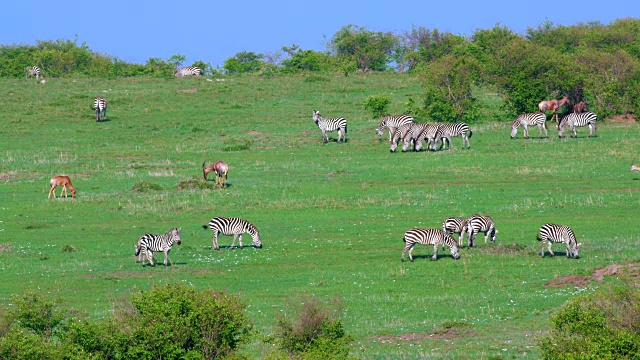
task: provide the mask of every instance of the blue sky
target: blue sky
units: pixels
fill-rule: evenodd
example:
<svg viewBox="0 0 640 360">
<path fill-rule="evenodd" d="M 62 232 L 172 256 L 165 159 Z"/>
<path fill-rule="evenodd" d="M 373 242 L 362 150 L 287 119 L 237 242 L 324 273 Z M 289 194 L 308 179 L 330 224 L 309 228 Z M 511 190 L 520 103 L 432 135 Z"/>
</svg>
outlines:
<svg viewBox="0 0 640 360">
<path fill-rule="evenodd" d="M 32 0 L 23 3 L 13 0 L 9 0 L 0 9 L 0 45 L 35 44 L 37 40 L 75 39 L 77 34 L 79 43 L 86 42 L 92 50 L 115 56 L 125 61 L 143 63 L 151 57 L 166 59 L 175 54 L 186 55 L 185 66 L 198 59 L 208 62 L 215 67 L 242 50 L 260 53 L 272 53 L 286 45 L 298 44 L 302 49 L 326 50 L 325 44 L 338 29 L 349 24 L 363 26 L 372 31 L 390 31 L 399 34 L 415 25 L 469 36 L 477 29 L 488 29 L 499 23 L 518 33 L 524 33 L 527 27 L 536 27 L 547 19 L 558 25 L 568 25 L 595 20 L 607 24 L 616 19 L 627 17 L 640 18 L 640 2 L 635 0 L 583 1 L 449 1 L 407 0 L 398 2 L 390 1 L 351 1 L 347 0 L 301 1 L 274 0 L 270 1 L 199 1 L 180 2 L 120 0 L 107 1 L 54 1 Z"/>
</svg>

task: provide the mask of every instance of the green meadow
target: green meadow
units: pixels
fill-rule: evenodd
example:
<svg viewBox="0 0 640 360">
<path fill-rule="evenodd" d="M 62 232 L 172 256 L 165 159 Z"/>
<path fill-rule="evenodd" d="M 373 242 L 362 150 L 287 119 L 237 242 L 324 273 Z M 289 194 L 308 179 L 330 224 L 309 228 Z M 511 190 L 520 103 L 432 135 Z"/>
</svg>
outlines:
<svg viewBox="0 0 640 360">
<path fill-rule="evenodd" d="M 123 78 L 114 80 L 82 79 L 50 79 L 44 84 L 22 79 L 0 79 L 0 309 L 9 307 L 13 295 L 32 289 L 60 301 L 63 308 L 86 311 L 94 320 L 112 316 L 114 304 L 133 292 L 168 283 L 186 283 L 199 289 L 212 288 L 239 294 L 256 329 L 254 340 L 240 351 L 253 358 L 264 357 L 271 349 L 261 340 L 273 333 L 279 315 L 288 311 L 291 302 L 311 294 L 327 301 L 338 298 L 344 304 L 343 321 L 353 338 L 352 355 L 368 359 L 462 358 L 538 358 L 537 339 L 550 330 L 549 317 L 571 297 L 599 286 L 595 281 L 588 287 L 549 287 L 545 283 L 569 275 L 587 276 L 602 266 L 637 262 L 640 239 L 640 174 L 630 172 L 630 165 L 639 159 L 639 123 L 598 121 L 598 138 L 587 138 L 589 128 L 578 128 L 578 139 L 558 138 L 555 124 L 549 126 L 549 138 L 539 139 L 537 127 L 530 130 L 531 139 L 509 139 L 510 123 L 496 123 L 490 112 L 499 106 L 498 96 L 479 92 L 478 98 L 489 105 L 482 123 L 472 125 L 471 150 L 461 149 L 462 139 L 453 137 L 453 151 L 390 153 L 387 132 L 380 142 L 374 130 L 379 123 L 362 107 L 367 96 L 384 93 L 392 98 L 390 113 L 402 113 L 408 97 L 420 97 L 420 83 L 408 74 L 362 74 L 354 76 L 198 79 Z M 447 216 L 471 216 L 474 212 L 492 216 L 498 230 L 496 244 L 485 244 L 481 233 L 474 249 L 462 248 L 460 261 L 441 250 L 437 261 L 430 260 L 434 247 L 415 245 L 415 262 L 400 262 L 403 232 L 412 227 L 440 228 Z M 245 248 L 230 249 L 232 237 L 220 237 L 221 251 L 212 251 L 212 231 L 201 228 L 214 216 L 241 217 L 259 227 L 264 248 L 253 248 L 248 234 L 243 237 Z M 145 233 L 163 234 L 173 227 L 181 227 L 182 244 L 169 253 L 172 266 L 162 267 L 162 254 L 155 254 L 158 267 L 143 267 L 134 258 L 134 243 Z M 571 226 L 582 245 L 579 259 L 566 259 L 564 245 L 553 245 L 557 257 L 539 257 L 538 228 L 548 222 Z M 327 117 L 345 117 L 348 122 L 348 142 L 323 144 L 320 131 L 312 120 L 312 109 Z M 202 181 L 202 161 L 224 160 L 230 167 L 227 189 L 213 189 L 214 176 Z M 47 199 L 51 176 L 68 174 L 77 190 L 77 198 Z M 91 106 L 96 95 L 108 100 L 107 121 L 97 123 Z"/>
</svg>

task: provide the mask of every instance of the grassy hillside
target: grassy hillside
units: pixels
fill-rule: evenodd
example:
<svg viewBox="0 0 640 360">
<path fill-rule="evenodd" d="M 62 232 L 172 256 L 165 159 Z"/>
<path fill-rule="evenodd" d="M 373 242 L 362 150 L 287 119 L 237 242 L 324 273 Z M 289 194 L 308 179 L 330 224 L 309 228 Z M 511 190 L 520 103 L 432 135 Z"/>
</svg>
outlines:
<svg viewBox="0 0 640 360">
<path fill-rule="evenodd" d="M 374 132 L 377 122 L 363 110 L 363 101 L 371 94 L 388 93 L 392 98 L 392 113 L 403 112 L 403 102 L 421 92 L 417 81 L 405 74 L 375 74 L 310 81 L 306 77 L 203 79 L 52 79 L 42 85 L 20 79 L 0 80 L 0 308 L 9 306 L 11 295 L 33 288 L 61 300 L 64 307 L 86 310 L 94 318 L 109 317 L 113 303 L 133 290 L 146 289 L 155 284 L 183 282 L 199 288 L 225 289 L 241 295 L 261 337 L 270 334 L 287 302 L 303 294 L 314 294 L 323 299 L 341 298 L 345 306 L 344 323 L 356 340 L 353 353 L 362 358 L 458 357 L 463 358 L 538 357 L 535 339 L 547 330 L 551 313 L 582 288 L 544 286 L 549 280 L 568 275 L 588 275 L 596 267 L 637 261 L 640 229 L 637 216 L 640 203 L 638 175 L 628 171 L 633 160 L 638 158 L 638 123 L 599 123 L 598 138 L 587 139 L 588 129 L 578 128 L 579 139 L 558 139 L 552 125 L 549 139 L 509 139 L 509 124 L 488 122 L 472 127 L 471 150 L 461 150 L 461 139 L 455 138 L 453 151 L 390 154 L 387 142 L 379 142 Z M 446 216 L 469 216 L 475 212 L 493 216 L 499 231 L 495 245 L 479 240 L 477 249 L 461 249 L 461 259 L 455 262 L 445 250 L 435 262 L 429 261 L 433 247 L 415 247 L 416 262 L 400 262 L 403 232 L 412 227 L 441 227 Z M 221 251 L 212 251 L 212 232 L 201 228 L 214 216 L 242 217 L 259 227 L 264 248 L 230 249 L 231 237 L 221 237 Z M 171 267 L 142 268 L 133 255 L 135 241 L 145 233 L 165 233 L 173 226 L 182 227 L 182 245 L 171 250 Z M 563 245 L 554 245 L 557 256 L 540 258 L 536 231 L 546 222 L 570 225 L 583 245 L 580 259 L 565 259 Z M 310 117 L 314 108 L 327 117 L 343 116 L 348 120 L 349 142 L 322 144 L 320 132 Z M 201 189 L 202 163 L 221 159 L 230 164 L 229 187 L 224 190 Z M 60 174 L 69 175 L 78 191 L 76 199 L 47 200 L 49 177 Z M 97 123 L 90 105 L 98 94 L 108 99 L 107 121 Z M 243 352 L 261 358 L 270 350 L 257 337 Z M 144 181 L 160 189 L 136 191 Z"/>
</svg>

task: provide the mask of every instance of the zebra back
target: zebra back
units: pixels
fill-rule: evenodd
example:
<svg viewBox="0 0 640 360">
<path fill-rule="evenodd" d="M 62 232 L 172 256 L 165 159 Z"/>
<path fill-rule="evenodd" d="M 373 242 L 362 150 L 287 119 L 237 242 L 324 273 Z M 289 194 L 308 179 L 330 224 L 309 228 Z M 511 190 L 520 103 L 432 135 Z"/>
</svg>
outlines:
<svg viewBox="0 0 640 360">
<path fill-rule="evenodd" d="M 404 114 L 405 115 L 396 115 L 386 116 L 382 118 L 380 123 L 376 130 L 380 139 L 381 139 L 385 126 L 389 130 L 390 134 L 394 132 L 397 128 L 405 124 L 413 123 L 414 120 L 412 116 Z"/>
<path fill-rule="evenodd" d="M 449 217 L 443 221 L 443 231 L 450 233 L 457 233 L 459 234 L 467 230 L 467 218 Z"/>
<path fill-rule="evenodd" d="M 475 235 L 481 232 L 485 233 L 485 244 L 489 236 L 491 237 L 491 241 L 495 243 L 497 230 L 495 227 L 495 224 L 492 218 L 488 216 L 478 214 L 474 214 L 468 219 L 467 224 L 467 231 L 469 234 L 469 247 L 473 247 Z"/>
<path fill-rule="evenodd" d="M 260 239 L 259 230 L 251 223 L 245 220 L 238 218 L 228 218 L 219 216 L 214 218 L 208 223 L 208 227 L 213 231 L 217 231 L 225 235 L 239 235 L 243 233 L 249 233 L 252 237 L 253 244 L 257 247 L 263 247 Z M 206 229 L 207 225 L 204 226 Z"/>
<path fill-rule="evenodd" d="M 102 97 L 98 97 L 94 99 L 94 103 L 93 108 L 95 109 L 96 113 L 97 120 L 98 122 L 102 120 L 106 115 L 107 103 L 106 99 Z"/>
</svg>

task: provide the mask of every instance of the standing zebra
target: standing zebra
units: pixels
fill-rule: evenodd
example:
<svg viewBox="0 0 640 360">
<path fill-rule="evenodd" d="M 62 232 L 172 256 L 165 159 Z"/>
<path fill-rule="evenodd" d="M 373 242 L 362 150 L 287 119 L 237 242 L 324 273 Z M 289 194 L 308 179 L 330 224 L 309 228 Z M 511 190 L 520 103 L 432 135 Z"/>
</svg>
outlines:
<svg viewBox="0 0 640 360">
<path fill-rule="evenodd" d="M 145 266 L 144 261 L 145 255 L 151 266 L 155 266 L 153 259 L 153 252 L 164 252 L 164 265 L 166 266 L 169 264 L 168 257 L 169 252 L 175 243 L 179 245 L 181 244 L 180 235 L 180 228 L 173 228 L 167 233 L 162 235 L 146 234 L 139 238 L 135 248 L 135 255 L 140 256 L 141 254 L 143 268 Z"/>
<path fill-rule="evenodd" d="M 405 254 L 409 250 L 409 259 L 413 262 L 413 258 L 412 253 L 414 245 L 417 243 L 424 245 L 434 245 L 434 255 L 432 256 L 432 260 L 437 260 L 438 245 L 442 244 L 450 247 L 452 257 L 457 260 L 460 256 L 458 249 L 458 245 L 451 235 L 439 229 L 431 229 L 413 228 L 405 232 L 403 240 L 406 244 L 402 252 L 401 260 L 404 262 Z"/>
<path fill-rule="evenodd" d="M 258 248 L 262 248 L 262 245 L 258 229 L 252 224 L 250 222 L 237 218 L 214 217 L 208 224 L 209 225 L 203 225 L 203 229 L 208 227 L 214 232 L 213 241 L 213 248 L 216 250 L 220 250 L 218 243 L 218 237 L 219 233 L 226 235 L 233 235 L 234 237 L 231 247 L 234 247 L 236 239 L 238 239 L 241 248 L 243 247 L 242 242 L 242 234 L 246 232 L 252 236 L 253 245 Z"/>
<path fill-rule="evenodd" d="M 461 247 L 463 246 L 464 235 L 467 231 L 467 219 L 465 218 L 447 217 L 443 222 L 443 231 L 444 231 L 450 234 L 454 233 L 459 235 L 458 242 L 458 246 Z"/>
<path fill-rule="evenodd" d="M 539 137 L 541 137 L 542 131 L 543 129 L 545 133 L 545 137 L 548 137 L 548 134 L 546 126 L 546 115 L 540 111 L 535 113 L 528 113 L 520 115 L 514 120 L 511 126 L 511 139 L 515 138 L 517 131 L 518 127 L 523 126 L 524 135 L 525 139 L 529 137 L 528 126 L 532 126 L 537 125 L 539 129 Z"/>
<path fill-rule="evenodd" d="M 96 112 L 97 122 L 99 122 L 104 119 L 106 118 L 107 102 L 105 98 L 101 97 L 98 97 L 94 99 L 94 103 L 93 108 L 94 108 Z"/>
<path fill-rule="evenodd" d="M 570 227 L 556 224 L 546 224 L 541 227 L 537 236 L 537 240 L 542 241 L 541 255 L 543 258 L 545 254 L 544 250 L 545 242 L 548 242 L 548 250 L 552 256 L 555 256 L 551 249 L 553 243 L 564 243 L 566 248 L 566 258 L 578 258 L 579 247 L 583 244 L 577 242 L 575 235 Z"/>
<path fill-rule="evenodd" d="M 25 80 L 29 80 L 27 79 L 31 76 L 35 76 L 35 77 L 38 81 L 40 77 L 40 68 L 37 66 L 33 66 L 31 67 L 26 67 L 26 73 Z"/>
<path fill-rule="evenodd" d="M 313 120 L 322 132 L 323 140 L 326 144 L 329 140 L 327 132 L 338 131 L 338 143 L 342 137 L 344 142 L 346 142 L 347 126 L 347 120 L 341 117 L 335 118 L 325 118 L 321 117 L 319 111 L 313 110 Z"/>
<path fill-rule="evenodd" d="M 380 123 L 376 130 L 378 134 L 380 141 L 383 135 L 384 128 L 387 128 L 389 132 L 389 140 L 391 143 L 393 133 L 395 132 L 397 128 L 405 124 L 412 123 L 414 120 L 412 116 L 408 115 L 396 115 L 394 116 L 386 116 L 382 118 Z"/>
<path fill-rule="evenodd" d="M 495 228 L 494 222 L 491 217 L 477 214 L 470 217 L 467 221 L 467 231 L 469 234 L 469 243 L 468 247 L 470 248 L 475 246 L 475 237 L 479 232 L 483 232 L 485 235 L 485 243 L 486 245 L 489 236 L 491 236 L 491 241 L 495 244 L 497 231 Z"/>
<path fill-rule="evenodd" d="M 564 129 L 568 124 L 570 128 L 570 137 L 577 137 L 576 127 L 582 127 L 588 125 L 590 133 L 589 132 L 589 137 L 593 136 L 596 137 L 596 126 L 597 116 L 594 112 L 574 113 L 569 114 L 562 118 L 558 126 L 558 135 L 560 138 L 563 137 Z"/>
<path fill-rule="evenodd" d="M 192 66 L 190 67 L 185 67 L 178 69 L 174 72 L 174 76 L 178 77 L 182 77 L 201 76 L 202 74 L 202 70 L 198 67 Z"/>
<path fill-rule="evenodd" d="M 463 122 L 456 122 L 458 123 L 444 124 L 440 124 L 440 125 L 434 137 L 433 145 L 434 145 L 433 151 L 435 150 L 436 144 L 441 140 L 444 149 L 444 144 L 446 140 L 450 149 L 453 149 L 450 138 L 457 136 L 461 136 L 463 140 L 463 148 L 466 142 L 468 150 L 470 148 L 470 144 L 469 139 L 472 135 L 472 132 L 467 124 Z"/>
</svg>

